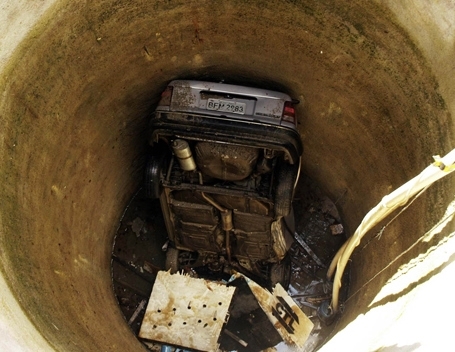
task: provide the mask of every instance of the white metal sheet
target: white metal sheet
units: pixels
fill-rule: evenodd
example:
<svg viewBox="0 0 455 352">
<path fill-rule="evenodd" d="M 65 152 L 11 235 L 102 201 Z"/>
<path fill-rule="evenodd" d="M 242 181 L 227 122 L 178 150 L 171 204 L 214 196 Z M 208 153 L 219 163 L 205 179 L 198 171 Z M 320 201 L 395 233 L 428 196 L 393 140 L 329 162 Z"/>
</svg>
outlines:
<svg viewBox="0 0 455 352">
<path fill-rule="evenodd" d="M 157 276 L 141 327 L 139 337 L 164 343 L 176 345 L 204 351 L 218 351 L 218 339 L 230 305 L 235 288 L 202 279 L 193 278 L 189 276 L 160 271 Z"/>
<path fill-rule="evenodd" d="M 310 335 L 314 325 L 312 322 L 297 305 L 280 284 L 276 285 L 272 293 L 258 285 L 258 284 L 246 277 L 245 278 L 251 290 L 255 296 L 259 304 L 286 343 L 292 345 L 302 348 Z"/>
</svg>

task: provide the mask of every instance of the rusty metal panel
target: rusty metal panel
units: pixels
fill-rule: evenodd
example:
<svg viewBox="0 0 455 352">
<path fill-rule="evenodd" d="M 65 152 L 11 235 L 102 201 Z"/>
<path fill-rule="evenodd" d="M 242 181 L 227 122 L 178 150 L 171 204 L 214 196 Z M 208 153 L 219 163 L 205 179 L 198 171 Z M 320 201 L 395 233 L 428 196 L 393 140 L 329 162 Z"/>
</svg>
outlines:
<svg viewBox="0 0 455 352">
<path fill-rule="evenodd" d="M 259 233 L 257 234 L 264 238 L 260 240 L 269 239 L 270 237 L 270 228 L 273 218 L 269 217 L 234 210 L 234 225 L 235 229 L 241 231 L 245 233 Z"/>
<path fill-rule="evenodd" d="M 176 217 L 180 221 L 197 223 L 214 225 L 218 223 L 218 218 L 217 218 L 215 210 L 213 206 L 195 203 L 193 202 L 187 202 L 172 200 L 170 203 Z"/>
</svg>

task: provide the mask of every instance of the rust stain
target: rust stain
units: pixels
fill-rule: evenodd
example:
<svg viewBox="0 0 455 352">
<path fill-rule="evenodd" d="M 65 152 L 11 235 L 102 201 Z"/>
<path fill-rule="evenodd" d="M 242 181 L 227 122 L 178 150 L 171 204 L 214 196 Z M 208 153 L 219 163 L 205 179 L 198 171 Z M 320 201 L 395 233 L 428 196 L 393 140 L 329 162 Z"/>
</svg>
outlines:
<svg viewBox="0 0 455 352">
<path fill-rule="evenodd" d="M 213 292 L 212 288 L 210 287 L 210 283 L 206 281 L 205 282 L 207 289 Z"/>
<path fill-rule="evenodd" d="M 203 42 L 203 40 L 200 35 L 200 30 L 199 23 L 197 19 L 193 19 L 194 34 L 193 43 L 194 44 L 202 44 Z"/>
</svg>

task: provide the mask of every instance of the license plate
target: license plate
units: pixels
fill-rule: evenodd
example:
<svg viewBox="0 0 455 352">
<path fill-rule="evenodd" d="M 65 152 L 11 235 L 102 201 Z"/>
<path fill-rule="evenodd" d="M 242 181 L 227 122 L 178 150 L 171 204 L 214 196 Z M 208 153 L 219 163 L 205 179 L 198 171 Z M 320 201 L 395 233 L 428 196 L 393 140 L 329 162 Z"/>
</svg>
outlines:
<svg viewBox="0 0 455 352">
<path fill-rule="evenodd" d="M 229 101 L 218 99 L 209 98 L 207 102 L 207 110 L 211 110 L 223 112 L 228 112 L 238 114 L 245 114 L 246 107 L 245 103 Z"/>
</svg>

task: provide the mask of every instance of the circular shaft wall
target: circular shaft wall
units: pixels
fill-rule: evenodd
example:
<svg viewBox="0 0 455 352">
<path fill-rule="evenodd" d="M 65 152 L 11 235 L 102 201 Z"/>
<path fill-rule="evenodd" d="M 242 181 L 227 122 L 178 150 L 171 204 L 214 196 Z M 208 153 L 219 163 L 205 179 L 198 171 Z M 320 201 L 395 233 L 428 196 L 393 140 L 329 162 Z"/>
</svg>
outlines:
<svg viewBox="0 0 455 352">
<path fill-rule="evenodd" d="M 30 24 L 27 31 L 17 32 L 17 41 L 6 41 L 1 63 L 0 198 L 0 264 L 5 282 L 3 290 L 9 289 L 38 331 L 53 348 L 66 351 L 133 350 L 142 348 L 126 325 L 114 299 L 110 276 L 110 254 L 116 227 L 128 200 L 140 184 L 146 143 L 146 126 L 160 93 L 169 81 L 176 78 L 188 78 L 218 80 L 285 91 L 302 102 L 298 107 L 299 129 L 304 145 L 304 172 L 316 181 L 337 201 L 349 231 L 353 231 L 367 211 L 386 194 L 414 176 L 431 162 L 432 154 L 449 152 L 452 142 L 453 89 L 441 68 L 454 58 L 453 49 L 444 51 L 445 60 L 429 54 L 434 41 L 415 40 L 414 24 L 402 14 L 426 10 L 412 4 L 399 8 L 376 5 L 368 1 L 237 1 L 223 2 L 201 1 L 125 1 L 86 2 L 60 1 L 37 8 L 40 18 L 33 27 L 30 19 L 36 9 L 25 0 L 26 13 L 6 2 L 10 23 L 20 28 L 21 19 Z M 409 247 L 441 217 L 449 203 L 453 182 L 443 181 L 434 186 L 395 222 L 388 227 L 382 239 L 356 252 L 352 267 L 352 292 L 361 289 L 367 281 Z M 416 246 L 347 303 L 340 328 L 367 311 L 371 301 L 399 267 L 441 239 L 441 234 L 428 243 Z M 426 27 L 441 20 L 434 12 Z M 448 39 L 444 37 L 440 47 L 447 49 Z M 435 30 L 432 35 L 443 35 Z"/>
</svg>

